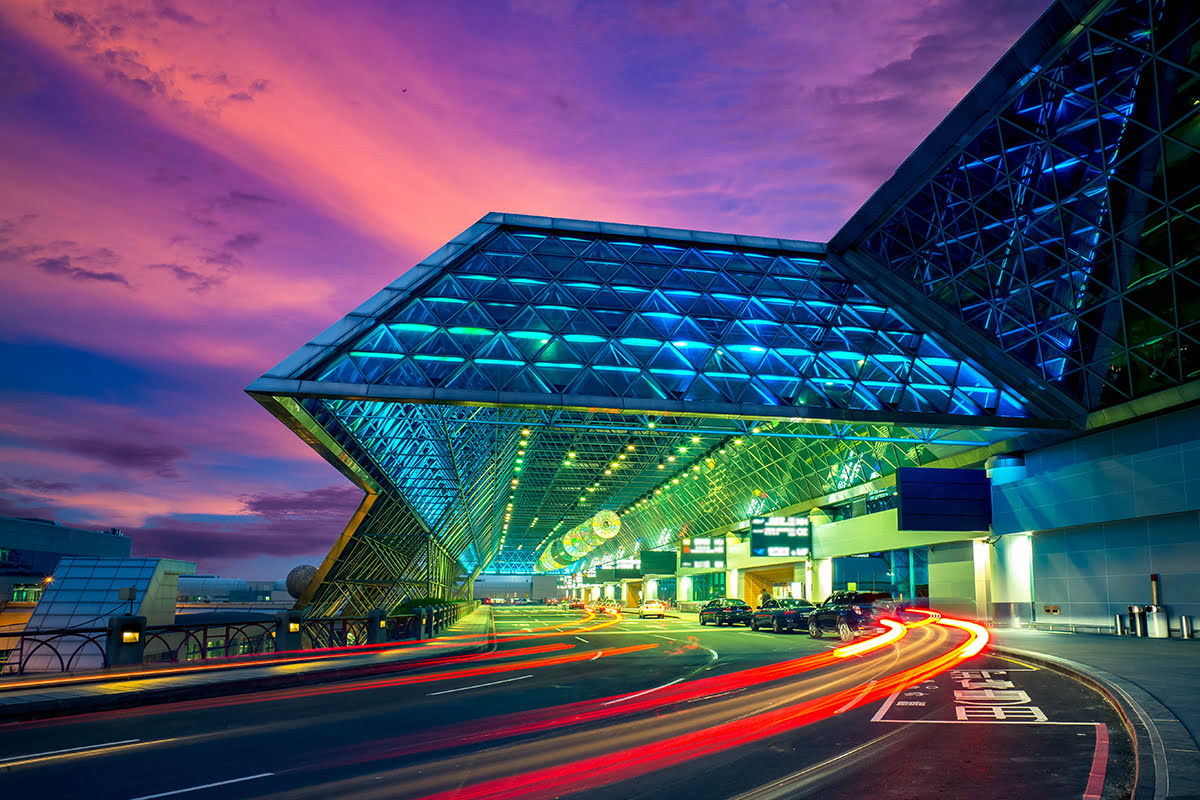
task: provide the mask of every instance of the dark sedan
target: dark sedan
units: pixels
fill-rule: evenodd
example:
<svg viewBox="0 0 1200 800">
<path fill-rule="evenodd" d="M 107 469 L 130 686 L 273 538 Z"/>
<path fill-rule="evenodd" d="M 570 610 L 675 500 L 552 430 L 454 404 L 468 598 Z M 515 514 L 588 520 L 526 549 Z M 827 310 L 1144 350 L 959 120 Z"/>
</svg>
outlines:
<svg viewBox="0 0 1200 800">
<path fill-rule="evenodd" d="M 750 627 L 756 631 L 762 628 L 770 629 L 777 633 L 789 631 L 807 631 L 808 618 L 816 606 L 806 599 L 787 598 L 777 599 L 772 598 L 764 602 L 751 616 Z"/>
<path fill-rule="evenodd" d="M 735 598 L 717 598 L 710 601 L 702 607 L 699 613 L 699 621 L 702 626 L 711 622 L 719 626 L 727 624 L 732 625 L 736 623 L 750 624 L 751 608 L 745 601 Z"/>
</svg>

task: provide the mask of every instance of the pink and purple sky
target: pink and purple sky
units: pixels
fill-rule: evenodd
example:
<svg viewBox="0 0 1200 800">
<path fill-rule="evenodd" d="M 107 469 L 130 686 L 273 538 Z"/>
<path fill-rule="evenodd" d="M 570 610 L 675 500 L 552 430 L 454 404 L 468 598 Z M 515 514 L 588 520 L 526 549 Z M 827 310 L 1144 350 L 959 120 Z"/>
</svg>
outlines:
<svg viewBox="0 0 1200 800">
<path fill-rule="evenodd" d="M 490 210 L 826 241 L 1048 5 L 1048 0 L 679 0 L 466 0 L 439 2 L 52 2 L 0 1 L 0 515 L 48 517 L 85 528 L 120 527 L 134 539 L 134 554 L 197 560 L 199 572 L 257 579 L 280 578 L 297 563 L 318 563 L 356 506 L 360 493 L 242 392 L 249 382 Z"/>
</svg>

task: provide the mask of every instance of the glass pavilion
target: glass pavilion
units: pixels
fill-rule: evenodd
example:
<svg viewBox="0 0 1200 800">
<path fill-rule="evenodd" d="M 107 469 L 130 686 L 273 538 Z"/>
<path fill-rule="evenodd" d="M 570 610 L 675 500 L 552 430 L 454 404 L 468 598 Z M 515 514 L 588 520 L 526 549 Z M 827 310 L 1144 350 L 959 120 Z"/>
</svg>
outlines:
<svg viewBox="0 0 1200 800">
<path fill-rule="evenodd" d="M 622 532 L 576 564 L 586 567 L 734 524 L 755 514 L 800 508 L 868 491 L 905 465 L 979 465 L 990 455 L 1073 435 L 1100 420 L 1137 417 L 1195 399 L 1200 356 L 1200 179 L 1200 65 L 1196 8 L 1185 0 L 1103 0 L 1087 7 L 1057 2 L 828 244 L 505 214 L 489 214 L 248 387 L 248 392 L 364 490 L 364 500 L 300 601 L 315 614 L 360 613 L 414 596 L 465 597 L 479 572 L 532 573 L 545 546 L 603 509 L 620 514 Z"/>
</svg>

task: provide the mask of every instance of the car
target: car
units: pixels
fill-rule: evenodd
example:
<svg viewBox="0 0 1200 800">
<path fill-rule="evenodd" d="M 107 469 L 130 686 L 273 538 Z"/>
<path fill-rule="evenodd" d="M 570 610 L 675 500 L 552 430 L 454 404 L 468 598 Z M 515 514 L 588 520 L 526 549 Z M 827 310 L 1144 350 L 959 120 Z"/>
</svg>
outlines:
<svg viewBox="0 0 1200 800">
<path fill-rule="evenodd" d="M 766 601 L 751 615 L 750 626 L 752 630 L 770 629 L 777 633 L 792 631 L 807 631 L 808 618 L 816 606 L 804 598 L 773 598 Z"/>
<path fill-rule="evenodd" d="M 586 605 L 582 599 L 572 599 L 569 604 L 569 609 L 585 609 Z"/>
<path fill-rule="evenodd" d="M 648 616 L 654 616 L 665 619 L 666 603 L 658 599 L 644 599 L 639 608 L 639 617 L 644 618 Z"/>
<path fill-rule="evenodd" d="M 847 642 L 862 634 L 873 634 L 882 632 L 881 618 L 895 615 L 897 606 L 889 592 L 836 591 L 828 597 L 808 615 L 808 630 L 811 637 L 820 638 L 826 633 L 836 633 L 842 641 Z"/>
<path fill-rule="evenodd" d="M 715 623 L 718 627 L 725 624 L 732 625 L 736 623 L 750 624 L 751 608 L 745 601 L 737 598 L 715 598 L 704 605 L 699 612 L 699 621 L 702 626 L 710 622 Z"/>
<path fill-rule="evenodd" d="M 502 605 L 506 603 L 506 599 L 502 597 L 492 597 L 490 603 L 490 604 L 495 605 Z"/>
</svg>

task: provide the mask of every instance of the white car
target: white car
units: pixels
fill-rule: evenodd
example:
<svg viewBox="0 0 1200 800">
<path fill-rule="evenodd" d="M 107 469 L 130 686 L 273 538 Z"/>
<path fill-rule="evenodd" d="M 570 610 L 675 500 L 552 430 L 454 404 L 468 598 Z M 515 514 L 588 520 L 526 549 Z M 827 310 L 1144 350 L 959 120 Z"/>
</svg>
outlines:
<svg viewBox="0 0 1200 800">
<path fill-rule="evenodd" d="M 648 616 L 655 616 L 661 618 L 665 618 L 666 605 L 663 601 L 656 599 L 647 599 L 642 602 L 639 608 L 639 617 L 644 618 Z"/>
</svg>

